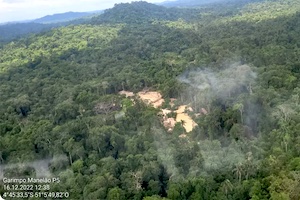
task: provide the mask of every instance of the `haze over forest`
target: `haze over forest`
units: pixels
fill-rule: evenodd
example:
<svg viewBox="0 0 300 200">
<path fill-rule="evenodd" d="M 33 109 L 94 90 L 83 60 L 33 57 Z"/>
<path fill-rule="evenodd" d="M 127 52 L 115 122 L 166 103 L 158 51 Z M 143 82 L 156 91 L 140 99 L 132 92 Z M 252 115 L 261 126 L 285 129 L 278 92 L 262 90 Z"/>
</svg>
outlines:
<svg viewBox="0 0 300 200">
<path fill-rule="evenodd" d="M 263 0 L 185 1 L 181 0 L 157 5 L 143 1 L 117 4 L 106 11 L 96 7 L 94 13 L 78 12 L 68 12 L 43 17 L 30 22 L 0 25 L 0 194 L 5 199 L 11 199 L 15 197 L 4 188 L 4 180 L 19 178 L 59 178 L 60 183 L 50 182 L 50 192 L 68 192 L 71 199 L 147 200 L 222 199 L 238 200 L 245 199 L 258 200 L 269 199 L 300 200 L 300 194 L 300 2 L 296 0 Z"/>
</svg>

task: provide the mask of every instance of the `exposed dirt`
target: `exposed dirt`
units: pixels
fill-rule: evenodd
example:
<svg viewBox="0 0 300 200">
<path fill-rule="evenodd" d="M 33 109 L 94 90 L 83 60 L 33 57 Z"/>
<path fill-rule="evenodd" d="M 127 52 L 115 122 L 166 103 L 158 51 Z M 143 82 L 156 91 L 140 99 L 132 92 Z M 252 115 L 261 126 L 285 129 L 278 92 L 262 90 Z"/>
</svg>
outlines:
<svg viewBox="0 0 300 200">
<path fill-rule="evenodd" d="M 128 91 L 123 90 L 119 92 L 120 95 L 124 95 L 128 98 L 129 97 L 134 97 L 134 93 L 129 91 Z"/>
<path fill-rule="evenodd" d="M 187 111 L 193 112 L 192 108 L 186 105 L 182 105 L 178 107 L 179 108 L 175 111 L 176 113 L 176 119 L 168 117 L 168 114 L 172 113 L 173 111 L 166 109 L 161 109 L 162 121 L 163 124 L 166 129 L 170 132 L 174 129 L 175 125 L 177 122 L 182 123 L 183 126 L 187 133 L 192 131 L 197 125 L 193 120 L 186 112 Z M 160 108 L 165 101 L 162 97 L 162 96 L 159 92 L 151 91 L 142 91 L 137 93 L 138 97 L 143 101 L 148 104 L 151 105 L 156 108 Z M 133 92 L 127 91 L 120 91 L 119 94 L 124 95 L 127 97 L 133 97 L 135 96 Z M 173 107 L 175 106 L 174 101 L 176 101 L 177 100 L 172 98 L 171 100 L 170 98 L 170 106 Z"/>
<path fill-rule="evenodd" d="M 170 98 L 170 103 L 169 103 L 172 108 L 173 106 L 174 108 L 175 104 L 174 102 L 178 99 L 172 98 Z"/>
<path fill-rule="evenodd" d="M 176 118 L 176 122 L 179 122 L 183 124 L 183 126 L 185 129 L 187 133 L 192 131 L 197 125 L 193 120 L 186 112 L 186 110 L 192 111 L 191 110 L 193 109 L 189 107 L 186 106 L 186 105 L 183 105 L 179 106 L 179 107 L 176 112 L 177 114 Z"/>
<path fill-rule="evenodd" d="M 174 118 L 167 118 L 163 119 L 163 124 L 165 128 L 168 128 L 166 129 L 170 132 L 173 131 L 173 130 L 175 126 L 176 122 Z"/>
<path fill-rule="evenodd" d="M 164 99 L 163 99 L 161 94 L 159 92 L 151 91 L 142 91 L 138 93 L 138 96 L 145 102 L 152 105 L 153 107 L 157 108 L 161 107 L 164 102 Z"/>
<path fill-rule="evenodd" d="M 162 113 L 163 116 L 167 116 L 168 114 L 172 113 L 172 111 L 167 109 L 161 109 Z"/>
</svg>

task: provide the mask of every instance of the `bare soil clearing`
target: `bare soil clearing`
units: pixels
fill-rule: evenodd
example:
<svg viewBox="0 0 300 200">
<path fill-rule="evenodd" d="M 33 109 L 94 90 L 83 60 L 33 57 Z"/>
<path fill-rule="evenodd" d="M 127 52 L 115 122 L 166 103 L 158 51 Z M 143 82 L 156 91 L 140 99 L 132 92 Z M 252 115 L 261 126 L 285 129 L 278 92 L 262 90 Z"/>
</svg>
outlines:
<svg viewBox="0 0 300 200">
<path fill-rule="evenodd" d="M 172 113 L 173 111 L 166 109 L 161 109 L 162 121 L 163 124 L 166 129 L 170 132 L 174 129 L 176 123 L 178 122 L 182 124 L 187 133 L 192 131 L 196 126 L 198 126 L 194 121 L 186 112 L 187 111 L 193 112 L 192 108 L 186 105 L 182 105 L 178 107 L 179 108 L 175 111 L 176 115 L 176 119 L 171 117 L 168 117 L 168 114 Z M 155 91 L 142 91 L 137 93 L 137 95 L 141 100 L 150 105 L 151 105 L 156 108 L 160 108 L 163 104 L 165 101 L 160 93 Z M 133 97 L 135 96 L 133 92 L 123 90 L 119 92 L 119 94 L 124 95 L 128 98 Z M 170 98 L 170 103 L 171 107 L 175 107 L 174 101 L 176 101 L 176 99 L 172 98 L 171 100 Z"/>
<path fill-rule="evenodd" d="M 128 98 L 129 97 L 134 97 L 134 93 L 129 91 L 128 91 L 123 90 L 119 92 L 120 95 L 124 95 Z"/>
<path fill-rule="evenodd" d="M 186 110 L 192 111 L 191 110 L 193 109 L 189 107 L 186 106 L 188 105 L 181 105 L 176 112 L 177 113 L 176 118 L 176 122 L 179 122 L 183 124 L 183 126 L 185 129 L 187 133 L 192 131 L 197 125 L 193 120 L 186 112 Z"/>
<path fill-rule="evenodd" d="M 138 96 L 145 102 L 152 105 L 152 106 L 156 108 L 161 107 L 164 102 L 164 99 L 163 99 L 161 94 L 159 92 L 151 91 L 142 91 L 138 93 Z"/>
</svg>

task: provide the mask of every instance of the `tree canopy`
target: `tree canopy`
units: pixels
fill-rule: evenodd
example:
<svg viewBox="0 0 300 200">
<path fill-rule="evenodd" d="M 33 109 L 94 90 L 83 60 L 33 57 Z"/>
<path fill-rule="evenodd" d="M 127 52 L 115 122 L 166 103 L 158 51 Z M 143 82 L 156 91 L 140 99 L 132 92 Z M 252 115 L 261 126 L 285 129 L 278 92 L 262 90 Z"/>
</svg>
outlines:
<svg viewBox="0 0 300 200">
<path fill-rule="evenodd" d="M 60 178 L 62 184 L 51 184 L 52 191 L 69 191 L 72 199 L 267 199 L 290 199 L 295 200 L 300 198 L 300 98 L 300 61 L 300 17 L 299 2 L 295 0 L 270 0 L 247 3 L 230 2 L 222 9 L 215 4 L 191 8 L 167 8 L 143 2 L 120 4 L 98 16 L 78 24 L 73 24 L 13 40 L 0 46 L 0 166 L 11 166 L 17 163 L 25 163 L 52 158 L 49 168 L 52 175 Z M 121 90 L 131 91 L 135 94 L 141 91 L 154 90 L 160 92 L 165 100 L 162 108 L 176 111 L 171 105 L 190 105 L 188 112 L 198 126 L 186 134 L 182 123 L 177 123 L 171 133 L 163 126 L 160 110 L 145 103 L 135 96 L 131 99 L 119 94 Z M 3 171 L 5 176 L 34 177 L 34 170 L 24 169 L 21 165 L 12 170 L 8 168 Z M 173 112 L 167 116 L 177 115 Z M 1 194 L 5 191 L 0 187 Z"/>
</svg>

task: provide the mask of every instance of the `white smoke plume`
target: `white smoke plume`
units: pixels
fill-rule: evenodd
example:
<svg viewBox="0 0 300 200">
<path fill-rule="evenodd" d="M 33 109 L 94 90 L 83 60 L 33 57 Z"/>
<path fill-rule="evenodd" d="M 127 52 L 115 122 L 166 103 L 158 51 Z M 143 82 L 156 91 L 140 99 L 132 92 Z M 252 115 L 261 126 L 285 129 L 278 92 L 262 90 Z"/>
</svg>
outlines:
<svg viewBox="0 0 300 200">
<path fill-rule="evenodd" d="M 190 104 L 196 112 L 200 112 L 203 107 L 210 113 L 212 106 L 212 102 L 217 101 L 226 107 L 236 108 L 242 112 L 242 127 L 251 127 L 252 119 L 256 117 L 257 106 L 251 102 L 246 98 L 253 94 L 253 85 L 255 84 L 256 74 L 249 65 L 242 65 L 237 63 L 217 71 L 209 69 L 199 69 L 187 71 L 177 78 L 179 81 L 188 85 L 182 93 L 180 99 L 184 104 Z M 220 141 L 216 140 L 204 140 L 198 142 L 203 160 L 203 170 L 191 168 L 190 171 L 190 175 L 204 174 L 210 170 L 215 170 L 222 169 L 225 167 L 230 169 L 237 164 L 245 162 L 246 156 L 248 152 L 243 152 L 241 149 L 243 145 L 238 142 L 234 142 L 225 147 L 221 145 Z"/>
<path fill-rule="evenodd" d="M 157 150 L 158 159 L 162 162 L 163 165 L 166 169 L 168 173 L 174 179 L 178 178 L 179 173 L 177 168 L 175 164 L 174 157 L 174 150 L 169 143 L 166 137 L 165 132 L 161 129 L 157 127 L 153 126 L 152 129 L 154 139 Z"/>
<path fill-rule="evenodd" d="M 235 64 L 225 69 L 217 72 L 216 72 L 209 69 L 197 70 L 185 72 L 184 74 L 178 77 L 178 80 L 183 83 L 185 83 L 199 90 L 199 92 L 209 92 L 211 98 L 219 98 L 224 99 L 229 98 L 237 92 L 241 92 L 242 89 L 246 89 L 251 93 L 251 85 L 256 77 L 256 75 L 248 65 L 243 65 Z"/>
<path fill-rule="evenodd" d="M 0 180 L 1 180 L 6 176 L 5 171 L 8 170 L 13 170 L 14 173 L 9 175 L 13 175 L 9 178 L 19 178 L 21 177 L 14 177 L 17 173 L 17 176 L 21 173 L 22 175 L 22 170 L 27 169 L 33 169 L 36 177 L 39 178 L 47 177 L 51 177 L 52 176 L 51 172 L 49 168 L 50 165 L 53 164 L 57 165 L 57 163 L 61 163 L 62 164 L 67 162 L 68 160 L 66 156 L 62 155 L 58 156 L 56 156 L 52 158 L 45 159 L 32 161 L 33 162 L 24 162 L 12 164 L 0 165 Z"/>
</svg>

